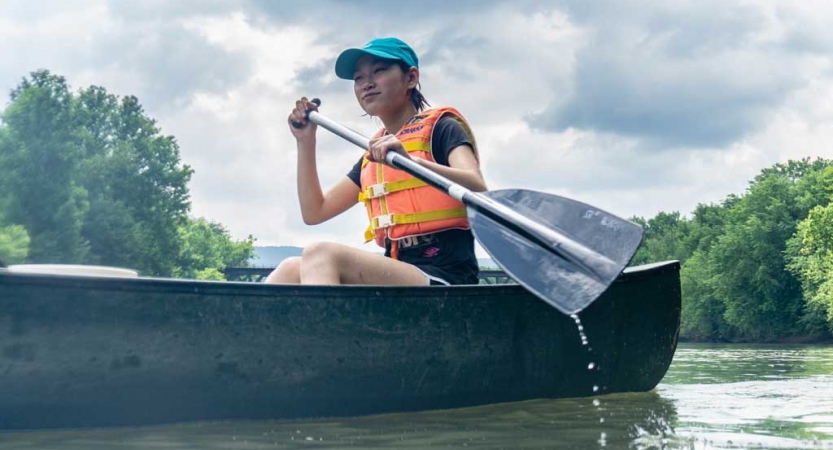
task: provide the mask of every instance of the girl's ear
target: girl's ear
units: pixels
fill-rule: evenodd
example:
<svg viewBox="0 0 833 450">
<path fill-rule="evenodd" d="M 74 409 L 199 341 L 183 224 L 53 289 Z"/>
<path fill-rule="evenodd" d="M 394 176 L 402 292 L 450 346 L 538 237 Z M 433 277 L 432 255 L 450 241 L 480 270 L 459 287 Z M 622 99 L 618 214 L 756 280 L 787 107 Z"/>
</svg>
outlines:
<svg viewBox="0 0 833 450">
<path fill-rule="evenodd" d="M 407 75 L 408 79 L 408 88 L 416 88 L 419 84 L 419 69 L 416 67 L 411 67 L 408 71 Z"/>
</svg>

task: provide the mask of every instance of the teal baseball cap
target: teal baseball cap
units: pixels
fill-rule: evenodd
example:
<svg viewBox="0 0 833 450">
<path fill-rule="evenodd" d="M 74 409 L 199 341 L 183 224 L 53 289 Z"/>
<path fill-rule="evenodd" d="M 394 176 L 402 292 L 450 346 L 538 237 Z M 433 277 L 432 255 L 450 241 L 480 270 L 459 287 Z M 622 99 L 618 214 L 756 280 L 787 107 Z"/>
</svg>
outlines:
<svg viewBox="0 0 833 450">
<path fill-rule="evenodd" d="M 352 80 L 356 63 L 362 56 L 371 55 L 384 59 L 402 61 L 410 67 L 418 67 L 418 59 L 416 54 L 410 46 L 398 38 L 391 37 L 375 38 L 369 42 L 362 48 L 351 48 L 343 51 L 337 59 L 335 66 L 335 72 L 338 77 L 343 79 Z"/>
</svg>

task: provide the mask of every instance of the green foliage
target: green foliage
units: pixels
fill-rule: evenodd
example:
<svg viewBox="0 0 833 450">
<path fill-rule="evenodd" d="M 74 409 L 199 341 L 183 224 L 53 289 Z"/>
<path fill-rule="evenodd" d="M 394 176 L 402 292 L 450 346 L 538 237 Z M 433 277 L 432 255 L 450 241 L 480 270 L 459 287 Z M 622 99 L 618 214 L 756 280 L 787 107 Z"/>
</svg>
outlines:
<svg viewBox="0 0 833 450">
<path fill-rule="evenodd" d="M 669 213 L 661 212 L 647 221 L 641 218 L 634 218 L 635 222 L 640 224 L 645 230 L 643 241 L 633 259 L 632 264 L 638 264 L 668 260 L 686 260 L 691 254 L 685 246 L 685 238 L 689 232 L 690 223 L 681 217 L 680 212 Z"/>
<path fill-rule="evenodd" d="M 64 78 L 38 70 L 11 92 L 11 103 L 0 117 L 0 173 L 5 174 L 0 181 L 0 257 L 9 262 L 83 263 L 131 267 L 144 275 L 175 276 L 203 279 L 223 279 L 222 270 L 227 266 L 245 266 L 253 253 L 253 238 L 234 243 L 221 224 L 187 218 L 190 207 L 187 185 L 193 170 L 180 164 L 178 145 L 173 137 L 160 135 L 155 121 L 146 116 L 137 98 L 129 96 L 120 99 L 100 87 L 92 86 L 71 94 Z"/>
<path fill-rule="evenodd" d="M 78 101 L 79 144 L 86 156 L 79 172 L 80 181 L 90 193 L 91 205 L 83 233 L 90 243 L 95 263 L 134 267 L 142 273 L 165 276 L 174 274 L 181 243 L 176 230 L 186 222 L 189 205 L 187 185 L 193 171 L 187 166 L 179 166 L 179 148 L 172 137 L 160 136 L 154 120 L 146 117 L 136 97 L 128 96 L 120 101 L 102 88 L 94 86 L 79 92 Z"/>
<path fill-rule="evenodd" d="M 788 269 L 799 278 L 802 284 L 804 297 L 811 310 L 825 317 L 829 329 L 833 332 L 833 202 L 823 206 L 817 206 L 810 211 L 807 218 L 798 224 L 798 233 L 789 241 L 787 253 L 789 262 Z M 833 175 L 833 168 L 829 168 L 826 173 Z"/>
<path fill-rule="evenodd" d="M 210 267 L 195 272 L 194 279 L 200 280 L 221 281 L 225 281 L 226 279 L 224 273 L 220 270 L 214 267 Z"/>
<path fill-rule="evenodd" d="M 714 245 L 710 253 L 710 268 L 714 273 L 715 296 L 722 301 L 726 308 L 724 316 L 727 322 L 738 330 L 741 336 L 755 340 L 780 338 L 803 332 L 795 327 L 801 315 L 802 307 L 800 287 L 795 277 L 785 271 L 785 263 L 782 255 L 787 241 L 795 231 L 796 224 L 803 212 L 795 204 L 795 182 L 788 177 L 778 174 L 757 178 L 744 197 L 739 200 L 729 212 L 730 225 Z"/>
<path fill-rule="evenodd" d="M 83 218 L 88 209 L 87 192 L 74 178 L 82 155 L 75 142 L 74 99 L 69 91 L 64 78 L 42 71 L 33 73 L 30 79 L 25 79 L 11 94 L 12 102 L 2 114 L 4 129 L 0 143 L 0 172 L 4 174 L 1 186 L 8 199 L 4 216 L 11 223 L 22 225 L 31 237 L 29 260 L 36 262 L 54 262 L 80 263 L 85 261 L 89 250 L 88 244 L 81 233 Z"/>
<path fill-rule="evenodd" d="M 29 252 L 30 238 L 24 227 L 17 225 L 0 227 L 0 262 L 8 264 L 12 264 L 24 262 Z"/>
<path fill-rule="evenodd" d="M 28 256 L 31 240 L 27 231 L 23 226 L 9 223 L 5 216 L 10 199 L 7 195 L 3 195 L 3 191 L 0 189 L 0 267 L 9 264 L 14 264 L 24 262 Z M 0 133 L 0 141 L 3 137 Z"/>
<path fill-rule="evenodd" d="M 173 137 L 160 135 L 156 122 L 146 116 L 137 99 L 130 96 L 121 99 L 96 86 L 71 94 L 64 78 L 38 70 L 11 92 L 11 103 L 0 117 L 0 173 L 4 174 L 0 187 L 6 195 L 3 214 L 8 223 L 23 226 L 31 238 L 29 262 L 86 263 L 132 267 L 147 275 L 168 276 L 175 272 L 181 245 L 178 229 L 186 223 L 189 204 L 187 185 L 193 170 L 180 164 L 178 145 Z"/>
<path fill-rule="evenodd" d="M 179 268 L 175 275 L 185 278 L 216 280 L 223 280 L 222 268 L 231 267 L 248 267 L 248 262 L 254 255 L 254 240 L 250 235 L 246 240 L 234 242 L 231 238 L 227 230 L 220 224 L 201 219 L 190 220 L 178 230 L 183 244 L 181 253 L 178 259 Z"/>
<path fill-rule="evenodd" d="M 682 316 L 680 334 L 686 339 L 702 341 L 730 340 L 734 334 L 724 319 L 725 309 L 724 303 L 717 298 L 714 290 L 713 273 L 709 270 L 708 255 L 703 251 L 697 251 L 682 265 L 681 276 L 682 304 Z"/>
<path fill-rule="evenodd" d="M 635 264 L 675 259 L 682 261 L 683 314 L 681 328 L 681 337 L 698 340 L 779 340 L 792 337 L 820 336 L 833 329 L 833 302 L 830 298 L 833 268 L 829 259 L 829 243 L 833 241 L 826 212 L 833 193 L 833 165 L 825 159 L 804 159 L 775 165 L 762 171 L 751 183 L 743 196 L 729 195 L 720 205 L 698 205 L 689 220 L 678 213 L 660 213 L 650 220 L 634 219 L 645 227 L 645 238 L 634 259 Z"/>
<path fill-rule="evenodd" d="M 631 264 L 642 264 L 670 260 L 677 260 L 684 262 L 691 257 L 697 251 L 707 251 L 716 240 L 723 232 L 727 217 L 728 206 L 734 202 L 735 198 L 730 196 L 723 204 L 719 205 L 698 204 L 693 213 L 691 219 L 683 218 L 679 212 L 667 213 L 661 212 L 651 219 L 633 218 L 633 221 L 643 226 L 645 232 L 643 241 L 633 259 Z"/>
</svg>

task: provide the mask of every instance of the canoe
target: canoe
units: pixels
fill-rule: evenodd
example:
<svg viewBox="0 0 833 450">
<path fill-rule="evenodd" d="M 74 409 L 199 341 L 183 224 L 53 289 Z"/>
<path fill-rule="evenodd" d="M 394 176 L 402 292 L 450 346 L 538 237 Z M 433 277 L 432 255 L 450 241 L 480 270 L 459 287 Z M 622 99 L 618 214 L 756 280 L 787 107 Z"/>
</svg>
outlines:
<svg viewBox="0 0 833 450">
<path fill-rule="evenodd" d="M 578 397 L 628 391 L 649 391 L 662 379 L 670 364 L 676 347 L 681 307 L 678 261 L 628 268 L 599 299 L 578 315 L 588 344 L 583 346 L 577 323 L 517 285 L 486 285 L 414 288 L 370 286 L 280 286 L 257 283 L 19 273 L 0 268 L 0 429 L 20 429 L 140 425 L 188 421 L 346 416 L 459 407 L 540 398 Z"/>
</svg>

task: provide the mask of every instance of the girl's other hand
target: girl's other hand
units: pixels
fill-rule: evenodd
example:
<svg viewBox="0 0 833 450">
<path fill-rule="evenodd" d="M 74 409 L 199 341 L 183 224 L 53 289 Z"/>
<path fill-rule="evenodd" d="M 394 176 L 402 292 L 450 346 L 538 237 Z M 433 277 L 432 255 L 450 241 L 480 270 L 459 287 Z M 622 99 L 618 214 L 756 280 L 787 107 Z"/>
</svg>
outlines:
<svg viewBox="0 0 833 450">
<path fill-rule="evenodd" d="M 371 140 L 368 150 L 368 159 L 371 161 L 388 165 L 385 159 L 388 152 L 392 151 L 397 153 L 406 158 L 411 159 L 411 158 L 400 141 L 394 135 L 385 135 Z"/>
<path fill-rule="evenodd" d="M 309 121 L 307 118 L 308 111 L 318 111 L 318 105 L 312 102 L 307 97 L 303 97 L 295 102 L 295 107 L 291 112 L 288 118 L 288 122 L 290 130 L 296 140 L 309 140 L 315 137 L 317 125 Z"/>
</svg>

